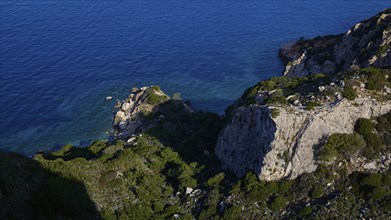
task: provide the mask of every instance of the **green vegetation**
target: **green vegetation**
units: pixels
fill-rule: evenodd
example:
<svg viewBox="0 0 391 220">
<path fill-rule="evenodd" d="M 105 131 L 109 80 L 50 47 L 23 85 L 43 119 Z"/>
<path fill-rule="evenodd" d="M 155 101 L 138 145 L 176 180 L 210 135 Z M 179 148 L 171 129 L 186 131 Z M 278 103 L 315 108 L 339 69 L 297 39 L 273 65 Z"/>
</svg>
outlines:
<svg viewBox="0 0 391 220">
<path fill-rule="evenodd" d="M 364 69 L 360 72 L 366 77 L 367 81 L 367 86 L 366 84 L 367 89 L 372 90 L 377 90 L 377 91 L 381 90 L 386 86 L 390 86 L 390 81 L 391 77 L 390 77 L 387 79 L 386 77 L 387 73 L 385 70 L 374 68 L 366 68 L 368 69 Z"/>
<path fill-rule="evenodd" d="M 362 137 L 362 136 L 357 133 L 349 134 L 340 134 L 336 133 L 338 134 L 333 134 L 329 136 L 327 143 L 324 148 L 322 152 L 320 154 L 320 158 L 324 160 L 329 161 L 336 157 L 342 159 L 340 158 L 345 158 L 350 157 L 357 153 L 366 146 L 365 140 Z"/>
<path fill-rule="evenodd" d="M 357 94 L 355 90 L 353 89 L 346 89 L 342 92 L 342 96 L 347 99 L 350 100 L 354 100 L 357 96 Z"/>
<path fill-rule="evenodd" d="M 279 109 L 272 109 L 271 114 L 272 118 L 275 118 L 279 116 L 280 114 L 280 113 Z"/>
<path fill-rule="evenodd" d="M 153 105 L 154 105 L 166 102 L 169 98 L 168 96 L 164 95 L 161 91 L 160 87 L 156 85 L 153 86 L 147 89 L 146 94 L 146 98 L 145 96 L 146 103 Z"/>
<path fill-rule="evenodd" d="M 306 110 L 310 110 L 309 111 L 314 109 L 315 107 L 320 106 L 320 103 L 312 101 L 310 101 L 307 103 Z"/>
<path fill-rule="evenodd" d="M 362 118 L 358 120 L 357 119 L 356 126 L 356 131 L 360 134 L 364 136 L 368 136 L 373 133 L 374 129 L 374 124 L 370 119 Z"/>
<path fill-rule="evenodd" d="M 333 219 L 356 219 L 363 218 L 384 219 L 391 215 L 391 175 L 389 171 L 382 173 L 367 173 L 351 172 L 347 166 L 349 160 L 362 156 L 368 159 L 378 159 L 391 152 L 391 112 L 373 119 L 358 119 L 353 134 L 331 134 L 316 153 L 321 160 L 315 173 L 300 175 L 296 180 L 263 181 L 251 171 L 239 179 L 229 172 L 222 169 L 214 153 L 214 148 L 217 137 L 227 119 L 213 113 L 198 111 L 190 111 L 187 106 L 178 100 L 159 95 L 160 87 L 152 86 L 144 98 L 150 103 L 159 103 L 155 110 L 145 115 L 144 120 L 152 122 L 156 125 L 137 136 L 135 140 L 129 143 L 123 140 L 108 141 L 104 140 L 96 141 L 84 148 L 67 145 L 54 152 L 36 154 L 33 159 L 11 154 L 0 153 L 0 219 L 19 219 L 23 216 L 30 216 L 35 219 L 172 219 L 175 215 L 182 219 L 314 219 L 318 218 Z M 377 83 L 388 70 L 367 69 L 334 76 L 319 75 L 299 78 L 276 77 L 262 82 L 247 91 L 227 112 L 238 106 L 255 104 L 257 94 L 262 93 L 265 98 L 261 103 L 275 105 L 287 105 L 297 100 L 306 104 L 308 111 L 321 104 L 326 93 L 333 95 L 337 92 L 345 93 L 350 89 L 355 92 L 360 91 L 353 88 L 365 78 L 367 85 Z M 319 85 L 328 85 L 343 79 L 346 83 L 345 87 L 336 85 L 330 86 L 323 92 L 319 92 Z M 289 151 L 284 151 L 277 156 L 287 163 L 292 159 Z M 273 118 L 279 117 L 280 111 L 276 107 L 270 113 Z M 189 194 L 184 193 L 188 186 L 195 190 Z M 389 85 L 389 79 L 384 79 L 384 85 Z M 328 163 L 334 160 L 340 163 Z M 293 99 L 286 98 L 294 95 Z"/>
</svg>

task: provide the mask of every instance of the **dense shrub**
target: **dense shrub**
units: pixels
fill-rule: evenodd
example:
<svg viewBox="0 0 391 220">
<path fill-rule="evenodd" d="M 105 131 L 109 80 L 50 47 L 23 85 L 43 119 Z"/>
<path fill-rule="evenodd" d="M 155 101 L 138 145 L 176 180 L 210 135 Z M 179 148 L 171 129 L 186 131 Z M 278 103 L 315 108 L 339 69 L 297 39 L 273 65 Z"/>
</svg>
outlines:
<svg viewBox="0 0 391 220">
<path fill-rule="evenodd" d="M 355 130 L 360 134 L 364 136 L 367 136 L 373 132 L 374 128 L 374 123 L 369 119 L 363 118 L 359 118 L 361 119 L 358 119 L 355 126 Z"/>
<path fill-rule="evenodd" d="M 363 148 L 364 148 L 366 144 L 365 141 L 361 135 L 357 133 L 349 134 L 342 134 L 336 133 L 338 134 L 332 134 L 330 135 L 324 148 L 320 153 L 320 158 L 324 160 L 328 161 L 333 159 L 333 157 L 338 157 L 343 156 L 348 157 L 358 152 Z"/>
<path fill-rule="evenodd" d="M 272 109 L 271 114 L 272 118 L 275 118 L 279 116 L 280 114 L 280 113 L 279 109 Z"/>
<path fill-rule="evenodd" d="M 357 96 L 357 94 L 355 90 L 353 89 L 348 88 L 343 91 L 342 92 L 342 96 L 347 99 L 350 100 L 354 100 Z"/>
<path fill-rule="evenodd" d="M 314 185 L 313 188 L 310 193 L 311 198 L 315 198 L 316 199 L 322 197 L 324 193 L 324 188 L 321 186 L 317 184 L 318 185 Z"/>
<path fill-rule="evenodd" d="M 269 208 L 274 211 L 276 211 L 280 210 L 285 207 L 287 203 L 287 199 L 286 198 L 281 196 L 276 196 L 278 197 L 274 198 L 272 202 L 270 203 Z"/>
<path fill-rule="evenodd" d="M 307 103 L 306 110 L 313 110 L 315 107 L 320 106 L 320 103 L 313 101 L 311 101 Z"/>
</svg>

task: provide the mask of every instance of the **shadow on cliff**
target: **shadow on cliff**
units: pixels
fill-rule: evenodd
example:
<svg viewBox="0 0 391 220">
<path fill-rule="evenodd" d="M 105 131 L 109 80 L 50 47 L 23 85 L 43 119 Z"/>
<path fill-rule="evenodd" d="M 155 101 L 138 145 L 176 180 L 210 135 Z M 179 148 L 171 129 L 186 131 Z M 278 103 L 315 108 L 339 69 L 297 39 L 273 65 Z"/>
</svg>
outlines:
<svg viewBox="0 0 391 220">
<path fill-rule="evenodd" d="M 94 204 L 89 197 L 84 185 L 77 180 L 55 174 L 42 167 L 41 164 L 34 160 L 17 154 L 0 152 L 0 219 L 100 219 L 100 215 Z"/>
<path fill-rule="evenodd" d="M 150 115 L 144 116 L 145 120 L 154 122 L 156 124 L 151 128 L 145 131 L 144 131 L 157 139 L 166 146 L 173 148 L 181 157 L 186 163 L 195 162 L 201 165 L 212 167 L 220 167 L 220 163 L 214 155 L 214 150 L 219 132 L 221 131 L 226 119 L 216 113 L 202 111 L 200 110 L 195 111 L 190 109 L 189 104 L 191 103 L 174 100 L 170 100 L 155 106 L 155 107 Z"/>
</svg>

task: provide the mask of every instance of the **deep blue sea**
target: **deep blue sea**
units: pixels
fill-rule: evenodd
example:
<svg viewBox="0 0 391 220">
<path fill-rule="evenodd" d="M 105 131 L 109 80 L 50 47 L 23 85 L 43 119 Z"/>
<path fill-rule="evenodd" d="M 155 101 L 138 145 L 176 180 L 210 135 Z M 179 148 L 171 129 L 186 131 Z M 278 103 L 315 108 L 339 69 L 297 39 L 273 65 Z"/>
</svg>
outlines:
<svg viewBox="0 0 391 220">
<path fill-rule="evenodd" d="M 344 32 L 358 21 L 374 15 L 381 10 L 391 6 L 389 0 L 357 0 L 353 1 L 329 0 L 278 1 L 272 0 L 244 1 L 222 0 L 166 0 L 93 0 L 89 1 L 81 0 L 0 0 L 0 10 L 0 149 L 30 154 L 40 150 L 47 150 L 66 143 L 86 143 L 91 140 L 106 137 L 105 132 L 110 130 L 115 99 L 124 99 L 132 86 L 159 84 L 168 95 L 179 91 L 183 98 L 191 101 L 196 108 L 222 113 L 227 106 L 240 96 L 245 89 L 263 79 L 281 74 L 283 68 L 278 58 L 278 49 L 281 44 L 300 38 Z M 113 100 L 106 101 L 105 96 L 113 96 Z"/>
</svg>

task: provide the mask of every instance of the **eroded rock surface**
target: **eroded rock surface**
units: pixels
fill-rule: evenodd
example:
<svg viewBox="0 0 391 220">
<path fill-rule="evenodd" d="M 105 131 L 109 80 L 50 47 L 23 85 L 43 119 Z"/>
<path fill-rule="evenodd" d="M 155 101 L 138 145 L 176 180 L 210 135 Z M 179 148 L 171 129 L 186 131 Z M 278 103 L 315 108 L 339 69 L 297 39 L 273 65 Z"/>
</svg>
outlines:
<svg viewBox="0 0 391 220">
<path fill-rule="evenodd" d="M 305 172 L 313 172 L 317 167 L 314 153 L 322 139 L 333 133 L 352 133 L 354 128 L 355 121 L 359 118 L 370 118 L 384 114 L 391 110 L 391 101 L 380 102 L 372 99 L 369 96 L 351 101 L 344 99 L 338 102 L 325 105 L 317 108 L 313 111 L 309 111 L 292 106 L 278 107 L 272 107 L 265 105 L 254 105 L 247 107 L 240 107 L 234 112 L 230 121 L 219 136 L 215 151 L 217 156 L 223 163 L 224 167 L 233 171 L 239 176 L 243 176 L 247 170 L 253 170 L 261 179 L 268 180 L 274 180 L 287 177 L 292 179 Z M 278 109 L 280 115 L 275 118 L 271 117 L 271 113 L 272 109 Z"/>
<path fill-rule="evenodd" d="M 279 52 L 280 56 L 284 61 L 286 66 L 283 74 L 289 76 L 302 76 L 320 73 L 331 74 L 342 71 L 354 70 L 359 68 L 374 67 L 383 67 L 391 65 L 391 9 L 388 9 L 371 18 L 366 20 L 355 25 L 344 34 L 319 37 L 308 40 L 301 39 L 297 41 L 286 44 L 282 46 Z"/>
</svg>

